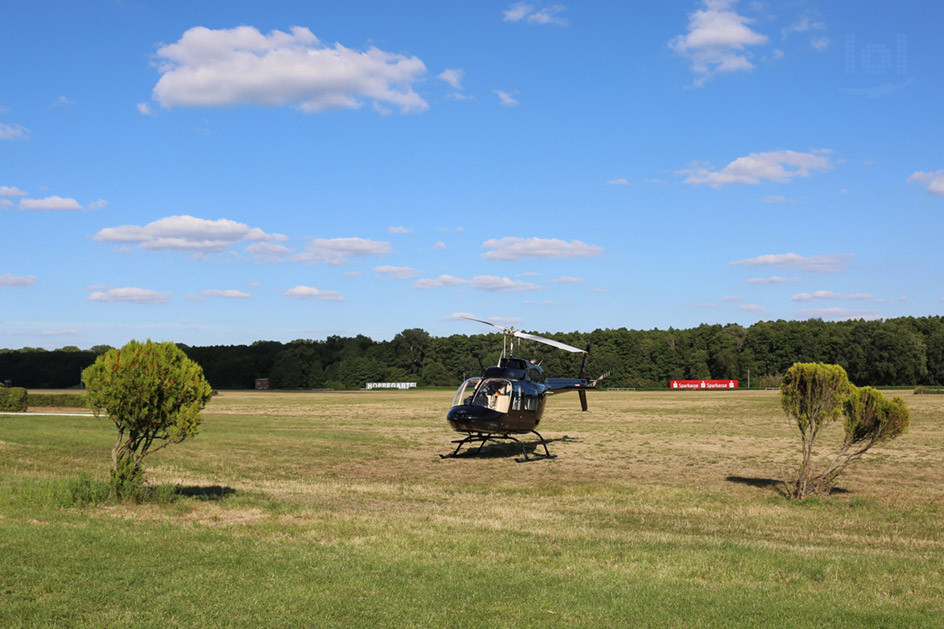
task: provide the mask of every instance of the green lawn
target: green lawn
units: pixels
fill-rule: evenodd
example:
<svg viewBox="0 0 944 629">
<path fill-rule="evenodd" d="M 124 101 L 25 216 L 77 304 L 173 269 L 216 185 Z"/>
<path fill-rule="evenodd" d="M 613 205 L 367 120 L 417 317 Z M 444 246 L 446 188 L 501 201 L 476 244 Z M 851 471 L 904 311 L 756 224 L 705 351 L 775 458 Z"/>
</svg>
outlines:
<svg viewBox="0 0 944 629">
<path fill-rule="evenodd" d="M 779 407 L 777 392 L 603 392 L 590 396 L 591 412 L 581 414 L 576 396 L 552 398 L 541 429 L 557 459 L 518 464 L 511 446 L 487 446 L 480 457 L 439 460 L 455 437 L 443 419 L 452 392 L 370 392 L 345 393 L 224 392 L 209 404 L 197 439 L 159 452 L 148 464 L 148 478 L 164 498 L 148 504 L 123 504 L 90 496 L 106 477 L 115 428 L 104 418 L 0 415 L 0 626 L 531 626 L 629 626 L 940 627 L 944 605 L 944 396 L 904 396 L 912 409 L 912 430 L 897 441 L 867 454 L 840 482 L 840 490 L 828 499 L 791 503 L 779 495 L 776 484 L 798 461 L 799 445 Z"/>
</svg>

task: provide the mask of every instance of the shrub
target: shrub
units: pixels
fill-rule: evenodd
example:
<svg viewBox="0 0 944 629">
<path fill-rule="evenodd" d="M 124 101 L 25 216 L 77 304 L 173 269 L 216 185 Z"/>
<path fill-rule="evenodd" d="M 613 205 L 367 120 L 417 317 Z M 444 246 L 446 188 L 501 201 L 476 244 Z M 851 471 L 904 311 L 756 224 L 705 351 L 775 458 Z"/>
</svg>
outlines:
<svg viewBox="0 0 944 629">
<path fill-rule="evenodd" d="M 0 411 L 11 412 L 25 412 L 28 408 L 27 398 L 28 394 L 26 388 L 16 387 L 11 388 L 0 388 Z"/>
<path fill-rule="evenodd" d="M 840 474 L 854 461 L 875 445 L 889 441 L 906 432 L 910 422 L 910 412 L 900 396 L 889 400 L 880 392 L 870 386 L 858 389 L 850 384 L 845 371 L 840 366 L 815 363 L 796 363 L 786 373 L 780 387 L 782 408 L 796 423 L 802 439 L 802 459 L 794 479 L 787 484 L 791 498 L 801 499 L 810 494 L 825 494 L 831 490 Z M 816 440 L 821 430 L 840 416 L 844 417 L 843 425 L 844 437 L 842 444 L 830 455 L 816 460 L 813 455 Z"/>
<path fill-rule="evenodd" d="M 119 350 L 109 350 L 82 373 L 87 389 L 86 403 L 97 414 L 106 413 L 118 429 L 118 438 L 112 449 L 111 483 L 120 497 L 139 494 L 143 483 L 143 459 L 170 444 L 179 443 L 197 434 L 200 421 L 200 412 L 210 399 L 211 389 L 200 366 L 189 358 L 173 343 L 155 343 L 148 340 L 145 344 L 133 340 Z"/>
<path fill-rule="evenodd" d="M 27 399 L 29 407 L 45 407 L 68 408 L 83 408 L 86 406 L 85 395 L 72 393 L 62 394 L 36 393 L 29 393 Z"/>
</svg>

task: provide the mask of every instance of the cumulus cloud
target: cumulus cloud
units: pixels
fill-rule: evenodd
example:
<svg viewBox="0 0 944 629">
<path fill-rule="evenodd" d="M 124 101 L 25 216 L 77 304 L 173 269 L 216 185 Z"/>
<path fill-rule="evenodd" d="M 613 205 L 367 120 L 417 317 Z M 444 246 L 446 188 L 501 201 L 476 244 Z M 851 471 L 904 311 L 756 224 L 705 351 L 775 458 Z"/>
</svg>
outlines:
<svg viewBox="0 0 944 629">
<path fill-rule="evenodd" d="M 251 228 L 246 224 L 226 219 L 209 220 L 186 215 L 177 215 L 159 219 L 143 226 L 126 225 L 101 229 L 94 237 L 95 241 L 134 244 L 142 249 L 154 251 L 161 250 L 171 250 L 204 253 L 220 252 L 243 240 L 255 242 L 284 241 L 288 237 L 281 234 L 268 234 L 257 228 Z"/>
<path fill-rule="evenodd" d="M 351 257 L 365 257 L 385 254 L 392 251 L 390 243 L 385 241 L 377 241 L 355 237 L 350 238 L 316 239 L 308 244 L 304 253 L 299 256 L 300 260 L 315 262 L 323 262 L 334 265 L 342 265 Z"/>
<path fill-rule="evenodd" d="M 134 287 L 128 287 L 124 288 L 113 288 L 101 291 L 92 292 L 87 299 L 90 301 L 107 302 L 116 302 L 146 304 L 166 303 L 171 295 L 171 292 L 161 292 Z"/>
<path fill-rule="evenodd" d="M 492 91 L 497 95 L 502 106 L 510 108 L 518 105 L 519 103 L 510 93 L 500 90 L 496 89 Z"/>
<path fill-rule="evenodd" d="M 503 17 L 504 21 L 513 22 L 519 22 L 524 21 L 529 23 L 546 25 L 551 24 L 561 26 L 565 26 L 568 24 L 567 20 L 559 15 L 559 14 L 565 10 L 565 6 L 557 4 L 540 7 L 532 3 L 526 2 L 517 2 L 503 12 Z"/>
<path fill-rule="evenodd" d="M 426 67 L 419 58 L 386 52 L 375 47 L 360 52 L 336 43 L 332 46 L 325 45 L 307 28 L 294 26 L 289 34 L 275 29 L 266 35 L 249 25 L 231 29 L 189 28 L 177 42 L 160 47 L 156 54 L 161 77 L 153 90 L 153 98 L 167 109 L 176 106 L 214 107 L 249 104 L 267 106 L 293 106 L 305 112 L 318 112 L 337 109 L 356 109 L 368 101 L 382 110 L 392 105 L 402 113 L 424 111 L 429 106 L 412 88 L 426 74 Z"/>
<path fill-rule="evenodd" d="M 442 241 L 438 241 L 434 244 L 433 249 L 438 250 L 443 250 L 447 249 L 447 245 Z"/>
<path fill-rule="evenodd" d="M 247 246 L 245 250 L 248 253 L 258 262 L 279 262 L 287 260 L 295 253 L 293 249 L 281 244 L 273 242 L 256 242 Z"/>
<path fill-rule="evenodd" d="M 821 290 L 811 293 L 802 293 L 791 296 L 791 301 L 802 302 L 816 300 L 875 300 L 875 296 L 870 294 L 862 293 L 844 294 Z"/>
<path fill-rule="evenodd" d="M 804 256 L 793 253 L 785 254 L 770 254 L 748 259 L 729 262 L 731 266 L 771 266 L 784 269 L 806 271 L 817 273 L 833 273 L 846 271 L 846 261 L 854 257 L 854 254 L 833 254 L 818 256 Z"/>
<path fill-rule="evenodd" d="M 561 277 L 551 280 L 552 283 L 570 284 L 583 283 L 584 279 L 580 277 L 566 276 L 561 276 Z"/>
<path fill-rule="evenodd" d="M 738 306 L 738 310 L 748 312 L 756 312 L 758 313 L 766 311 L 766 308 L 762 306 L 754 304 L 744 304 Z"/>
<path fill-rule="evenodd" d="M 929 172 L 917 171 L 910 176 L 907 182 L 908 184 L 917 182 L 922 183 L 926 186 L 928 193 L 937 196 L 944 195 L 944 170 L 937 170 L 939 171 Z"/>
<path fill-rule="evenodd" d="M 74 198 L 64 198 L 54 195 L 41 199 L 33 199 L 25 198 L 20 200 L 20 208 L 33 211 L 65 211 L 80 210 L 84 208 Z"/>
<path fill-rule="evenodd" d="M 28 193 L 16 187 L 6 186 L 0 186 L 0 197 L 19 196 L 27 196 Z"/>
<path fill-rule="evenodd" d="M 629 183 L 627 179 L 625 178 L 615 178 L 617 179 L 612 179 L 608 181 L 609 186 L 610 185 L 628 185 Z"/>
<path fill-rule="evenodd" d="M 346 298 L 342 296 L 335 291 L 331 290 L 323 290 L 307 286 L 300 285 L 284 292 L 285 296 L 292 298 L 317 298 L 323 301 L 346 301 Z"/>
<path fill-rule="evenodd" d="M 0 208 L 12 207 L 13 203 L 13 202 L 8 199 L 2 198 L 0 198 Z"/>
<path fill-rule="evenodd" d="M 485 275 L 475 276 L 470 280 L 448 275 L 441 275 L 436 279 L 425 278 L 419 279 L 413 284 L 413 288 L 424 289 L 463 286 L 468 286 L 475 289 L 493 292 L 506 292 L 510 291 L 515 292 L 539 290 L 539 286 L 529 282 L 513 280 L 507 277 L 489 276 Z"/>
<path fill-rule="evenodd" d="M 704 0 L 703 8 L 690 14 L 687 33 L 675 37 L 669 43 L 670 48 L 678 55 L 689 60 L 692 71 L 695 75 L 694 86 L 699 87 L 716 74 L 753 70 L 754 66 L 749 60 L 750 54 L 746 47 L 768 43 L 768 37 L 750 29 L 749 24 L 754 21 L 729 9 L 737 2 L 730 0 Z"/>
<path fill-rule="evenodd" d="M 376 266 L 373 270 L 380 275 L 400 280 L 411 279 L 421 274 L 417 270 L 407 266 Z"/>
<path fill-rule="evenodd" d="M 387 228 L 388 233 L 397 234 L 407 234 L 412 233 L 413 229 L 402 226 L 392 226 Z"/>
<path fill-rule="evenodd" d="M 37 276 L 15 276 L 9 273 L 0 274 L 0 286 L 32 286 L 35 282 Z"/>
<path fill-rule="evenodd" d="M 149 104 L 146 102 L 140 102 L 136 104 L 138 112 L 143 115 L 152 115 L 152 111 Z"/>
<path fill-rule="evenodd" d="M 105 209 L 109 204 L 108 200 L 100 199 L 96 201 L 91 203 L 87 206 L 91 209 Z"/>
<path fill-rule="evenodd" d="M 558 239 L 506 237 L 499 239 L 492 239 L 483 243 L 482 248 L 493 249 L 483 254 L 483 258 L 491 260 L 516 261 L 529 257 L 540 258 L 582 258 L 599 256 L 604 252 L 603 248 L 586 244 L 578 240 L 568 242 Z"/>
<path fill-rule="evenodd" d="M 738 158 L 719 170 L 713 170 L 707 167 L 695 167 L 677 172 L 687 175 L 685 183 L 696 185 L 708 185 L 716 188 L 730 183 L 757 184 L 763 182 L 772 182 L 785 183 L 796 177 L 807 177 L 814 171 L 824 172 L 833 168 L 828 155 L 832 152 L 827 149 L 813 149 L 807 153 L 785 150 L 756 153 L 752 153 L 745 157 Z"/>
<path fill-rule="evenodd" d="M 0 139 L 26 139 L 29 134 L 29 129 L 18 124 L 8 124 L 0 123 Z"/>
</svg>

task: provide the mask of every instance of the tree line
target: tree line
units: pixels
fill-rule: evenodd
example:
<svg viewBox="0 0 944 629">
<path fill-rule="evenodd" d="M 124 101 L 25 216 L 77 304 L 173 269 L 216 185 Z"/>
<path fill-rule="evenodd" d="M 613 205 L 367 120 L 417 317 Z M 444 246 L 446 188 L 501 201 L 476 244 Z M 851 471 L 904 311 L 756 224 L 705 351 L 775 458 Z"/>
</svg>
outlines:
<svg viewBox="0 0 944 629">
<path fill-rule="evenodd" d="M 782 374 L 796 362 L 819 362 L 841 365 L 856 386 L 944 385 L 944 316 L 928 316 L 869 321 L 763 321 L 746 328 L 736 324 L 704 324 L 694 328 L 660 330 L 598 329 L 591 332 L 552 333 L 535 330 L 537 334 L 579 347 L 591 342 L 590 376 L 609 371 L 606 387 L 665 388 L 672 379 L 739 379 L 741 387 L 778 387 Z M 464 378 L 481 374 L 487 366 L 496 364 L 503 348 L 500 334 L 433 336 L 419 328 L 403 330 L 390 341 L 375 341 L 363 335 L 352 337 L 330 336 L 324 340 L 258 341 L 249 345 L 179 346 L 189 358 L 201 365 L 210 384 L 217 389 L 252 388 L 256 378 L 269 378 L 272 389 L 362 388 L 366 382 L 416 382 L 420 386 L 457 386 Z M 86 351 L 72 346 L 50 351 L 34 348 L 0 351 L 0 381 L 29 388 L 65 388 L 79 385 L 81 371 L 109 348 L 98 345 Z M 520 354 L 541 360 L 546 373 L 553 377 L 577 376 L 582 357 L 524 340 Z"/>
</svg>

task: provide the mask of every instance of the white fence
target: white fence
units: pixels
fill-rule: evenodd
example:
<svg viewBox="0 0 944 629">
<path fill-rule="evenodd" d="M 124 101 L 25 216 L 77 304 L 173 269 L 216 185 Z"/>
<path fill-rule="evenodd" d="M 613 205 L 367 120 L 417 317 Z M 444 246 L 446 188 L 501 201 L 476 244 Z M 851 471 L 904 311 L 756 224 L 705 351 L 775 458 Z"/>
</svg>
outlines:
<svg viewBox="0 0 944 629">
<path fill-rule="evenodd" d="M 403 390 L 407 389 L 416 388 L 417 384 L 414 382 L 368 382 L 365 386 L 367 390 L 376 389 L 399 389 Z"/>
</svg>

